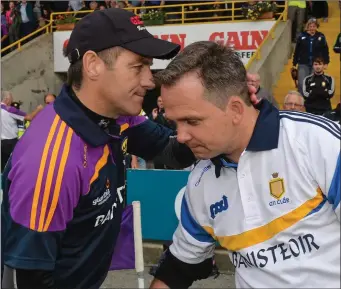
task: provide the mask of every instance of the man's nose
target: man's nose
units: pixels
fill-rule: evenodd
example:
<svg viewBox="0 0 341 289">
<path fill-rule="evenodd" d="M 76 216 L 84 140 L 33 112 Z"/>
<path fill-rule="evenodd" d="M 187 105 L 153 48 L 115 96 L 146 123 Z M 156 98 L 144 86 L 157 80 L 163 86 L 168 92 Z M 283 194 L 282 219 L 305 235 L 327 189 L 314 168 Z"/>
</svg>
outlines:
<svg viewBox="0 0 341 289">
<path fill-rule="evenodd" d="M 179 128 L 178 126 L 177 133 L 177 139 L 179 143 L 184 143 L 188 142 L 191 138 L 190 134 L 189 134 L 183 129 L 179 129 Z"/>
<path fill-rule="evenodd" d="M 296 109 L 296 105 L 297 104 L 293 103 L 291 105 L 291 110 L 295 110 Z"/>
<path fill-rule="evenodd" d="M 146 89 L 149 90 L 153 89 L 155 88 L 155 84 L 153 76 L 150 69 L 146 69 L 142 77 L 141 78 L 141 86 Z"/>
</svg>

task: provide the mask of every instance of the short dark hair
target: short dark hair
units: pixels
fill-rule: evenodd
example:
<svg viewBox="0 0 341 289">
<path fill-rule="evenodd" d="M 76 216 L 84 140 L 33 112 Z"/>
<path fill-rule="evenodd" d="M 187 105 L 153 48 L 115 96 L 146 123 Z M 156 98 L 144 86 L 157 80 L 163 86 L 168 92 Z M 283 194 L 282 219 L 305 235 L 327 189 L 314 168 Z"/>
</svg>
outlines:
<svg viewBox="0 0 341 289">
<path fill-rule="evenodd" d="M 325 64 L 324 58 L 319 56 L 320 57 L 315 57 L 313 61 L 313 63 Z"/>
<path fill-rule="evenodd" d="M 181 78 L 186 74 L 192 72 L 196 72 L 201 80 L 206 91 L 205 96 L 206 98 L 220 108 L 224 108 L 229 97 L 234 95 L 242 98 L 247 105 L 252 105 L 248 93 L 246 70 L 238 54 L 231 48 L 214 42 L 206 41 L 200 41 L 189 45 L 171 61 L 167 68 L 161 71 L 156 74 L 156 80 L 159 85 L 172 86 Z"/>
<path fill-rule="evenodd" d="M 82 59 L 79 59 L 79 60 L 72 64 L 70 66 L 67 73 L 67 83 L 69 86 L 73 86 L 78 91 L 81 87 L 83 79 L 83 64 Z M 122 49 L 121 47 L 114 47 L 112 48 L 106 49 L 97 53 L 98 56 L 103 60 L 106 65 L 108 69 L 111 69 L 115 61 L 119 55 L 121 53 Z"/>
</svg>

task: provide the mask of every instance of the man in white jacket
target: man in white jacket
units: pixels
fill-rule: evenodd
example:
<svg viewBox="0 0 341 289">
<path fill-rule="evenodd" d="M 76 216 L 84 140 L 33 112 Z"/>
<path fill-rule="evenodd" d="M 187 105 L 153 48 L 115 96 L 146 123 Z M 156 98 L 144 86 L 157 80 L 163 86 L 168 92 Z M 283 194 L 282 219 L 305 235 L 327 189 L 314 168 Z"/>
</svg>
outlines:
<svg viewBox="0 0 341 289">
<path fill-rule="evenodd" d="M 227 250 L 236 271 L 236 288 L 283 288 L 320 287 L 340 288 L 340 125 L 321 117 L 299 112 L 279 111 L 263 99 L 256 109 L 250 103 L 247 91 L 246 71 L 238 56 L 231 49 L 212 42 L 203 41 L 187 46 L 158 77 L 167 116 L 177 123 L 178 141 L 189 146 L 197 158 L 202 159 L 190 175 L 181 206 L 180 222 L 173 238 L 173 242 L 156 271 L 151 288 L 188 288 L 195 280 L 207 278 L 212 270 L 212 258 L 217 240 Z"/>
</svg>

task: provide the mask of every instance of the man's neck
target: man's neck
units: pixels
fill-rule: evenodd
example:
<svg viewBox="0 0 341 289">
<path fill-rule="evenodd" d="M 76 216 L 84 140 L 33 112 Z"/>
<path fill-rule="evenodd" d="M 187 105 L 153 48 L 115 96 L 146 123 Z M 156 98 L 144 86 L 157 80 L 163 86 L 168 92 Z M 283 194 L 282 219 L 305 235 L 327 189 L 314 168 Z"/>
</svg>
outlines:
<svg viewBox="0 0 341 289">
<path fill-rule="evenodd" d="M 87 88 L 84 84 L 81 89 L 77 90 L 73 89 L 74 92 L 81 103 L 87 108 L 95 113 L 104 117 L 115 119 L 116 119 L 120 116 L 112 109 L 112 107 L 107 104 L 100 96 L 91 89 L 88 86 Z"/>
<path fill-rule="evenodd" d="M 245 115 L 240 125 L 239 126 L 238 133 L 235 138 L 234 147 L 234 149 L 226 155 L 229 160 L 238 164 L 240 157 L 247 147 L 250 141 L 253 134 L 259 113 L 259 111 L 252 107 L 247 107 L 245 112 L 244 115 Z"/>
<path fill-rule="evenodd" d="M 323 72 L 314 72 L 315 75 L 323 75 L 325 73 Z"/>
</svg>

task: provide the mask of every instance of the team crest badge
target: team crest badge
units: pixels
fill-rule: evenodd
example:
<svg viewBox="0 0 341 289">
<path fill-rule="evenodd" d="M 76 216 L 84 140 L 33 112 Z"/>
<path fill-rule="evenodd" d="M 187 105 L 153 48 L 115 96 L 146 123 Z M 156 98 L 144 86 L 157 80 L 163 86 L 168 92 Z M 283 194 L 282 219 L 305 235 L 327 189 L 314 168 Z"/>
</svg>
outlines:
<svg viewBox="0 0 341 289">
<path fill-rule="evenodd" d="M 270 180 L 269 183 L 270 192 L 271 196 L 272 196 L 277 199 L 280 199 L 285 192 L 284 180 L 285 179 L 277 177 L 280 175 L 276 172 L 272 174 L 273 179 Z"/>
<path fill-rule="evenodd" d="M 322 82 L 322 87 L 325 87 L 326 85 L 326 83 L 324 82 Z"/>
<path fill-rule="evenodd" d="M 128 138 L 127 137 L 123 140 L 121 148 L 124 155 L 127 153 L 127 148 Z"/>
</svg>

